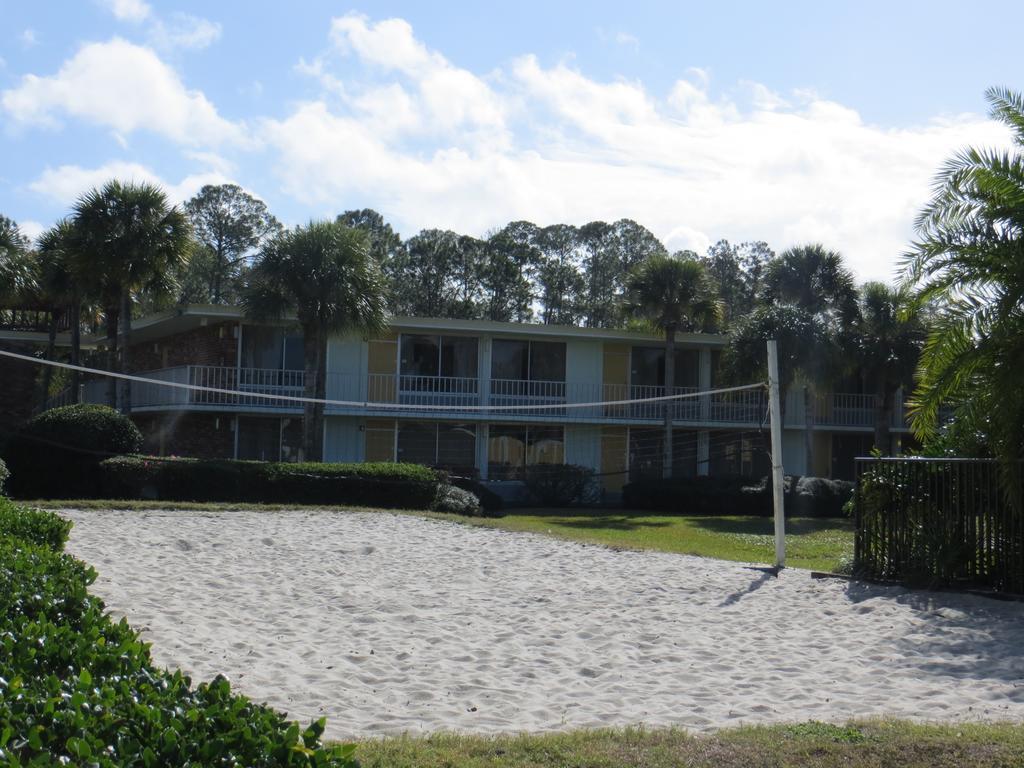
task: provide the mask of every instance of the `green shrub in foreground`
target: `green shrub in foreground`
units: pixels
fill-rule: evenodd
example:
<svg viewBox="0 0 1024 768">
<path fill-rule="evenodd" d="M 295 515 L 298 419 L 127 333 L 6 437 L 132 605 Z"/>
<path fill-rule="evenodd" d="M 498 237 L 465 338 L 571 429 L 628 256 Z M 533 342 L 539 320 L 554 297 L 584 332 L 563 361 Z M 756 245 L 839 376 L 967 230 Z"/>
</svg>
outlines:
<svg viewBox="0 0 1024 768">
<path fill-rule="evenodd" d="M 186 676 L 154 667 L 147 646 L 124 620 L 115 623 L 105 613 L 102 601 L 87 592 L 96 572 L 81 562 L 50 547 L 28 543 L 0 527 L 0 764 L 20 765 L 179 766 L 331 766 L 354 768 L 353 746 L 325 748 L 319 743 L 324 724 L 322 719 L 303 729 L 272 709 L 232 693 L 229 682 L 221 677 L 194 687 Z M 29 524 L 28 528 L 46 528 L 50 523 Z M 20 510 L 27 518 L 39 513 Z"/>
<path fill-rule="evenodd" d="M 478 498 L 471 492 L 453 485 L 445 484 L 440 487 L 433 505 L 434 511 L 471 516 L 482 516 L 484 510 Z"/>
<path fill-rule="evenodd" d="M 106 406 L 79 404 L 49 410 L 29 420 L 7 446 L 5 458 L 11 472 L 9 493 L 13 496 L 24 498 L 74 498 L 91 497 L 98 492 L 96 467 L 105 458 L 117 454 L 134 453 L 142 449 L 142 436 L 135 424 L 126 416 Z"/>
<path fill-rule="evenodd" d="M 421 465 L 389 463 L 341 464 L 331 463 L 285 463 L 134 456 L 119 456 L 102 461 L 99 467 L 101 494 L 110 498 L 143 499 L 161 499 L 179 501 L 240 502 L 306 504 L 345 504 L 391 508 L 430 509 L 443 478 L 435 471 Z"/>
<path fill-rule="evenodd" d="M 595 472 L 590 468 L 569 464 L 539 464 L 526 467 L 525 484 L 533 500 L 544 506 L 565 507 L 577 502 L 583 502 L 595 484 Z"/>
<path fill-rule="evenodd" d="M 25 509 L 4 498 L 0 498 L 0 536 L 12 536 L 27 542 L 48 547 L 56 551 L 61 551 L 68 538 L 72 526 L 71 522 L 52 512 Z"/>
</svg>

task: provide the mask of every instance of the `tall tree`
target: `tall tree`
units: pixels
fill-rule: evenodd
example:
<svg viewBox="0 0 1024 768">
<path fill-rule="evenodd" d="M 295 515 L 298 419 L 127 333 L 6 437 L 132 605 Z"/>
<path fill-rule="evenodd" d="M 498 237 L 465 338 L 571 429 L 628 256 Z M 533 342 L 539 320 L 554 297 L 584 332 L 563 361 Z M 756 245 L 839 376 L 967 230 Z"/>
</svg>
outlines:
<svg viewBox="0 0 1024 768">
<path fill-rule="evenodd" d="M 723 304 L 723 326 L 729 328 L 737 318 L 745 317 L 754 310 L 767 265 L 775 256 L 766 243 L 760 241 L 742 243 L 735 247 L 723 239 L 711 246 L 703 260 L 709 273 L 717 285 Z"/>
<path fill-rule="evenodd" d="M 266 246 L 251 270 L 250 282 L 244 297 L 244 307 L 257 320 L 278 319 L 293 311 L 303 333 L 305 365 L 304 394 L 306 398 L 323 400 L 326 396 L 326 360 L 328 339 L 333 334 L 381 332 L 385 325 L 386 303 L 383 278 L 377 262 L 370 254 L 365 233 L 334 221 L 315 221 L 285 233 Z M 322 460 L 324 409 L 323 403 L 304 402 L 303 447 L 305 461 Z"/>
<path fill-rule="evenodd" d="M 627 308 L 631 314 L 650 323 L 661 330 L 665 336 L 665 395 L 674 395 L 675 351 L 675 338 L 678 331 L 712 330 L 720 319 L 720 308 L 711 283 L 702 264 L 694 259 L 684 259 L 658 254 L 639 264 L 628 283 Z M 671 477 L 673 462 L 673 440 L 672 401 L 666 401 L 664 412 L 664 446 L 663 477 Z"/>
<path fill-rule="evenodd" d="M 870 282 L 861 287 L 859 299 L 859 312 L 854 322 L 852 337 L 854 348 L 850 359 L 868 384 L 874 398 L 875 419 L 874 438 L 875 448 L 888 456 L 891 452 L 890 427 L 897 390 L 911 383 L 925 335 L 924 325 L 920 311 L 908 291 L 876 282 Z"/>
<path fill-rule="evenodd" d="M 794 316 L 802 316 L 796 327 L 808 329 L 804 348 L 796 352 L 797 369 L 783 377 L 791 381 L 798 378 L 804 386 L 805 436 L 807 470 L 811 471 L 813 451 L 814 398 L 821 385 L 829 385 L 843 368 L 840 350 L 850 343 L 845 338 L 857 316 L 857 295 L 852 273 L 846 268 L 841 255 L 817 243 L 788 249 L 767 265 L 761 288 L 761 301 L 766 307 L 787 310 L 782 312 L 761 312 L 756 322 L 742 323 L 741 333 L 761 332 L 786 333 L 786 329 L 769 325 L 772 318 L 793 323 Z"/>
<path fill-rule="evenodd" d="M 541 255 L 541 260 L 537 273 L 537 279 L 542 309 L 542 320 L 545 324 L 574 325 L 579 320 L 581 297 L 585 289 L 585 281 L 580 269 L 578 230 L 573 225 L 557 224 L 539 230 L 535 239 L 535 244 Z"/>
<path fill-rule="evenodd" d="M 188 218 L 176 207 L 171 205 L 161 188 L 149 184 L 123 183 L 113 179 L 99 189 L 93 189 L 75 203 L 72 215 L 72 250 L 77 274 L 87 277 L 85 286 L 102 302 L 107 339 L 109 371 L 130 371 L 130 343 L 132 306 L 139 293 L 160 294 L 174 290 L 173 278 L 181 265 L 187 261 L 192 242 Z M 121 403 L 125 413 L 131 409 L 130 380 L 121 380 Z M 108 404 L 117 407 L 117 381 L 110 377 L 107 392 Z"/>
<path fill-rule="evenodd" d="M 378 264 L 388 285 L 387 295 L 388 309 L 392 315 L 408 314 L 396 300 L 405 293 L 400 284 L 402 277 L 401 273 L 408 265 L 406 246 L 401 237 L 384 218 L 381 214 L 372 209 L 347 210 L 337 217 L 337 221 L 346 226 L 361 230 L 367 235 L 369 252 Z"/>
<path fill-rule="evenodd" d="M 11 305 L 16 304 L 18 299 L 34 289 L 34 275 L 28 254 L 29 248 L 29 241 L 21 232 L 16 222 L 0 214 L 0 303 Z"/>
<path fill-rule="evenodd" d="M 408 240 L 400 261 L 394 266 L 391 290 L 395 314 L 420 317 L 446 317 L 457 303 L 457 290 L 452 275 L 460 258 L 461 238 L 456 232 L 432 229 L 422 231 Z"/>
<path fill-rule="evenodd" d="M 215 304 L 236 301 L 239 296 L 239 276 L 250 258 L 261 245 L 281 231 L 281 225 L 269 211 L 265 203 L 234 184 L 204 185 L 199 192 L 185 204 L 185 211 L 191 223 L 195 239 L 202 248 L 203 258 L 194 260 L 193 267 L 201 276 L 208 289 L 209 300 Z"/>
<path fill-rule="evenodd" d="M 540 254 L 534 243 L 539 228 L 529 222 L 517 221 L 490 235 L 486 241 L 482 279 L 483 299 L 483 316 L 490 320 L 503 321 L 530 322 L 533 318 L 534 290 L 532 280 L 540 258 Z"/>
<path fill-rule="evenodd" d="M 75 271 L 76 263 L 72 249 L 74 233 L 69 219 L 62 219 L 38 238 L 36 254 L 36 266 L 38 293 L 41 305 L 46 306 L 49 315 L 46 359 L 53 360 L 59 316 L 66 312 L 71 338 L 70 363 L 77 366 L 80 361 L 81 338 L 82 284 L 86 281 Z M 47 366 L 44 372 L 42 399 L 44 405 L 49 393 L 54 368 Z M 72 371 L 70 389 L 73 402 L 77 402 L 80 376 L 79 371 Z"/>
<path fill-rule="evenodd" d="M 1024 95 L 999 87 L 986 91 L 991 116 L 1010 129 L 1015 147 L 1005 150 L 966 148 L 947 161 L 936 180 L 935 193 L 917 220 L 917 237 L 907 258 L 904 285 L 915 288 L 920 302 L 932 302 L 937 308 L 921 357 L 911 408 L 912 429 L 925 442 L 938 437 L 940 408 L 953 408 L 953 428 L 983 435 L 1005 468 L 1024 456 L 1024 392 L 1020 380 L 1024 348 Z"/>
</svg>

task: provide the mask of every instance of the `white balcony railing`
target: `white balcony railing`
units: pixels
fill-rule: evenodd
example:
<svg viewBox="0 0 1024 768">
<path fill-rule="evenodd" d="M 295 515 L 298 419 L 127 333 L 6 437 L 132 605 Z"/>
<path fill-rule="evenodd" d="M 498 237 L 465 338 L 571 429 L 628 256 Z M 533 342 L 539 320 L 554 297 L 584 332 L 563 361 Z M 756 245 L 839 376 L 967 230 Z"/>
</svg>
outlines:
<svg viewBox="0 0 1024 768">
<path fill-rule="evenodd" d="M 475 378 L 373 374 L 367 375 L 331 373 L 327 375 L 327 399 L 359 404 L 327 407 L 327 412 L 365 411 L 377 404 L 388 404 L 380 413 L 393 413 L 392 404 L 400 404 L 403 415 L 422 409 L 423 417 L 462 414 L 506 420 L 537 419 L 660 423 L 668 407 L 676 423 L 758 426 L 766 423 L 767 397 L 762 389 L 700 396 L 697 387 L 675 387 L 675 395 L 699 395 L 665 403 L 665 387 L 603 384 L 596 382 L 560 382 L 495 379 L 485 383 Z M 300 403 L 271 396 L 302 397 L 304 390 L 305 372 L 218 366 L 181 366 L 140 373 L 145 378 L 206 388 L 197 390 L 139 382 L 132 382 L 132 408 L 198 407 L 255 410 L 299 411 Z M 871 395 L 837 393 L 814 399 L 814 426 L 871 429 L 875 422 L 874 399 Z M 95 380 L 83 382 L 81 402 L 106 403 L 107 381 Z M 786 427 L 798 428 L 806 424 L 802 398 L 788 398 L 785 417 Z M 904 427 L 902 402 L 895 403 L 892 427 Z M 64 392 L 49 399 L 47 409 L 70 401 L 70 397 Z M 482 405 L 496 406 L 495 412 L 479 411 Z M 444 413 L 429 408 L 444 405 Z"/>
</svg>

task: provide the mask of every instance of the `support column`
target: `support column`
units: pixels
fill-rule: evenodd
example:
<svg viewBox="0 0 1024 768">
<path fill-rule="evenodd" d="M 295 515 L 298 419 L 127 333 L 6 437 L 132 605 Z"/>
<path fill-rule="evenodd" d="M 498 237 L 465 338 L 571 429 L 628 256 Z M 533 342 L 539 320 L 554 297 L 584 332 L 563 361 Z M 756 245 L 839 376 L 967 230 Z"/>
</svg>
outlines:
<svg viewBox="0 0 1024 768">
<path fill-rule="evenodd" d="M 705 476 L 710 474 L 710 466 L 709 462 L 710 456 L 710 436 L 708 431 L 704 430 L 699 432 L 697 438 L 697 474 L 700 476 Z"/>
</svg>

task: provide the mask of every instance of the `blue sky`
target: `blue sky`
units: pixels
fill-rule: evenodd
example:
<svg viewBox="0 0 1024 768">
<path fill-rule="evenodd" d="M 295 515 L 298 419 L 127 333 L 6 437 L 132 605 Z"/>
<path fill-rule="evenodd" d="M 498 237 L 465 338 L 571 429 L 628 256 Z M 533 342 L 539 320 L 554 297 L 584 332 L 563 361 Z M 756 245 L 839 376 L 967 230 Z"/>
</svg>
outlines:
<svg viewBox="0 0 1024 768">
<path fill-rule="evenodd" d="M 1 1 L 0 6 L 0 210 L 33 234 L 63 214 L 79 193 L 113 175 L 160 182 L 180 202 L 206 183 L 235 181 L 265 201 L 289 225 L 356 207 L 378 208 L 406 236 L 431 225 L 479 235 L 520 217 L 542 224 L 632 217 L 651 228 L 669 247 L 702 250 L 717 239 L 764 239 L 777 249 L 815 239 L 843 252 L 860 278 L 890 278 L 937 167 L 952 151 L 967 144 L 1005 145 L 1007 135 L 985 118 L 984 89 L 992 84 L 1024 89 L 1024 68 L 1015 34 L 1024 18 L 1020 3 L 609 3 L 272 3 L 91 0 L 60 5 Z"/>
</svg>

